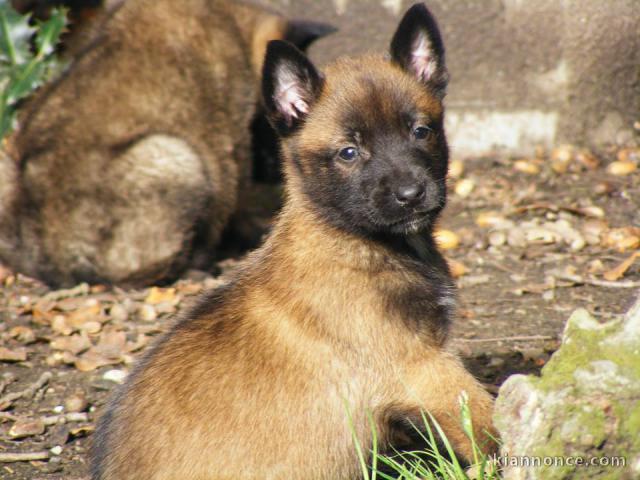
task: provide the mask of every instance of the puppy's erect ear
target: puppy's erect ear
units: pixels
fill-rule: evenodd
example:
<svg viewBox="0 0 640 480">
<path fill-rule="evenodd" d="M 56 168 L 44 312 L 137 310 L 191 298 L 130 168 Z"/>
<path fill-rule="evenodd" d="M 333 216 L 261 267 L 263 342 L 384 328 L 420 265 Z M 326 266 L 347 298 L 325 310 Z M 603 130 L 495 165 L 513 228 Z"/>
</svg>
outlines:
<svg viewBox="0 0 640 480">
<path fill-rule="evenodd" d="M 280 135 L 286 136 L 293 132 L 302 124 L 312 105 L 319 96 L 322 86 L 322 79 L 320 74 L 306 56 L 292 44 L 284 41 L 275 40 L 269 42 L 263 67 L 262 90 L 264 105 L 270 122 Z"/>
<path fill-rule="evenodd" d="M 289 20 L 285 32 L 284 39 L 292 43 L 302 51 L 305 51 L 316 40 L 337 31 L 337 28 L 329 24 L 325 23 L 303 20 Z"/>
<path fill-rule="evenodd" d="M 390 50 L 393 61 L 401 67 L 415 76 L 422 82 L 431 87 L 440 98 L 444 97 L 449 76 L 445 66 L 445 55 L 443 42 L 435 18 L 423 3 L 419 3 L 412 6 L 407 12 L 400 23 L 392 39 Z"/>
</svg>

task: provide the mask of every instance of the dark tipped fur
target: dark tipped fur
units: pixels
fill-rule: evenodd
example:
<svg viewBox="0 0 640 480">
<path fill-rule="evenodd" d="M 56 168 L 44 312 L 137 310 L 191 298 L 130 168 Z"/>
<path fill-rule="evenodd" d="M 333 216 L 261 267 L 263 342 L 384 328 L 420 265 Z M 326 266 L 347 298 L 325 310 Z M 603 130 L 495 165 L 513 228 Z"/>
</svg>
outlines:
<svg viewBox="0 0 640 480">
<path fill-rule="evenodd" d="M 447 150 L 442 124 L 443 110 L 439 95 L 428 84 L 438 71 L 414 61 L 409 68 L 376 56 L 340 60 L 328 66 L 322 74 L 295 47 L 277 41 L 268 47 L 263 86 L 266 112 L 282 137 L 287 201 L 266 243 L 249 258 L 229 286 L 205 298 L 148 353 L 110 404 L 94 436 L 93 480 L 175 479 L 188 480 L 256 479 L 325 480 L 362 478 L 355 441 L 368 453 L 373 443 L 369 419 L 375 420 L 380 451 L 407 450 L 420 445 L 420 437 L 411 427 L 421 425 L 421 411 L 428 411 L 440 425 L 456 452 L 471 461 L 475 452 L 459 420 L 459 395 L 466 391 L 480 447 L 492 451 L 491 399 L 448 347 L 448 330 L 454 306 L 454 286 L 447 267 L 433 240 L 433 225 L 444 205 Z M 402 21 L 392 44 L 402 51 L 413 37 L 405 29 L 436 39 L 435 23 Z"/>
<path fill-rule="evenodd" d="M 415 63 L 411 53 L 411 47 L 421 40 L 417 35 L 420 30 L 425 36 L 425 50 L 434 62 L 431 78 L 422 80 L 426 82 L 440 98 L 444 97 L 445 91 L 449 78 L 445 65 L 445 53 L 443 41 L 435 19 L 431 13 L 424 4 L 415 4 L 405 15 L 391 44 L 391 51 L 392 59 L 403 68 L 409 70 L 414 70 Z"/>
<path fill-rule="evenodd" d="M 291 111 L 285 112 L 278 109 L 276 103 L 280 94 L 274 90 L 276 86 L 275 76 L 280 68 L 289 70 L 289 74 L 298 79 L 297 88 L 299 88 L 300 100 L 308 109 L 312 106 L 314 99 L 319 96 L 322 86 L 322 79 L 320 74 L 302 52 L 289 42 L 274 40 L 268 44 L 266 56 L 263 69 L 262 86 L 265 107 L 271 114 L 271 123 L 278 133 L 283 136 L 291 135 L 301 124 L 300 120 L 303 114 L 294 104 Z M 275 58 L 279 59 L 277 65 L 273 64 Z"/>
<path fill-rule="evenodd" d="M 289 42 L 295 45 L 300 49 L 304 51 L 317 39 L 335 32 L 336 28 L 331 25 L 324 23 L 305 20 L 293 20 L 288 23 L 284 38 Z"/>
</svg>

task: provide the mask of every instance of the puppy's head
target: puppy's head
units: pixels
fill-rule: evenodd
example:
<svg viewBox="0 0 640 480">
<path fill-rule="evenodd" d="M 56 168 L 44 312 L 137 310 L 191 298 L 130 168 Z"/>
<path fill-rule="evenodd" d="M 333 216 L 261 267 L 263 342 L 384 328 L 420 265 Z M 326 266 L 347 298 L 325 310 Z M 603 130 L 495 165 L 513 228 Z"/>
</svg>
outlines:
<svg viewBox="0 0 640 480">
<path fill-rule="evenodd" d="M 304 54 L 286 42 L 274 41 L 269 44 L 263 69 L 263 96 L 268 117 L 282 138 L 282 146 L 287 165 L 287 180 L 290 193 L 304 195 L 330 223 L 360 233 L 408 233 L 429 229 L 446 202 L 445 181 L 448 163 L 448 152 L 443 129 L 443 99 L 447 82 L 443 44 L 434 18 L 423 4 L 417 4 L 407 12 L 391 41 L 390 60 L 374 57 L 341 60 L 328 67 L 323 76 Z"/>
</svg>

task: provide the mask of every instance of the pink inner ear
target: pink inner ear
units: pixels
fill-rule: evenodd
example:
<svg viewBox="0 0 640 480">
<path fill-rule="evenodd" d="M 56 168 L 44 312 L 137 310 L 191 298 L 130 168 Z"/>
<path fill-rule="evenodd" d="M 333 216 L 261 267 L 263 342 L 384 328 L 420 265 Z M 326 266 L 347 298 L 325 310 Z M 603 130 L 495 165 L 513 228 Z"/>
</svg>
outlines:
<svg viewBox="0 0 640 480">
<path fill-rule="evenodd" d="M 437 67 L 437 62 L 432 57 L 431 45 L 426 35 L 421 33 L 418 36 L 414 42 L 411 55 L 411 66 L 418 78 L 423 81 L 427 81 L 432 78 L 436 71 Z"/>
<path fill-rule="evenodd" d="M 299 118 L 300 114 L 307 114 L 309 109 L 308 104 L 304 99 L 304 93 L 300 85 L 294 75 L 285 67 L 283 67 L 279 73 L 279 80 L 274 97 L 276 103 L 286 122 L 291 125 L 293 119 Z"/>
</svg>

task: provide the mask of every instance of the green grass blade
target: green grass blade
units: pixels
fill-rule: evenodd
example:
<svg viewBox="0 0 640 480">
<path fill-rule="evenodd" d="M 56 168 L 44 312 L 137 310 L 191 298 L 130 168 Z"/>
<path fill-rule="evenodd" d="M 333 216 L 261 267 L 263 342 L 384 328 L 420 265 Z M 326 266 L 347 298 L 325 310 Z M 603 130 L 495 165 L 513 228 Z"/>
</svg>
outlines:
<svg viewBox="0 0 640 480">
<path fill-rule="evenodd" d="M 369 422 L 372 434 L 372 451 L 371 480 L 376 480 L 377 471 L 378 451 L 378 441 L 377 430 L 373 416 L 371 412 L 367 410 L 367 415 Z"/>
<path fill-rule="evenodd" d="M 345 399 L 344 402 L 348 423 L 356 450 L 361 468 L 363 477 L 362 476 L 363 480 L 370 480 L 367 464 L 364 455 L 362 448 L 359 441 L 349 406 Z"/>
</svg>

